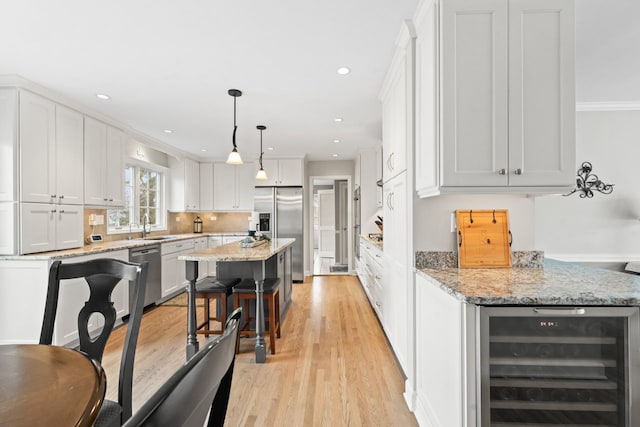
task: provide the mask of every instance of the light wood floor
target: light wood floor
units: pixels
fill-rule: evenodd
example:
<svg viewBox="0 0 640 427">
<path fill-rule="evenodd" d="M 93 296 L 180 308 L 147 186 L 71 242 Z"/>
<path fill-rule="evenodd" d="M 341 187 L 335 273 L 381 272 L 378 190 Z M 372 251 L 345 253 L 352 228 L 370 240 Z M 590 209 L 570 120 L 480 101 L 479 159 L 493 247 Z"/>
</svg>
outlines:
<svg viewBox="0 0 640 427">
<path fill-rule="evenodd" d="M 415 417 L 408 411 L 403 398 L 404 378 L 396 363 L 382 330 L 355 276 L 308 277 L 304 284 L 294 284 L 292 305 L 282 325 L 282 337 L 277 340 L 277 354 L 268 358 L 266 364 L 254 364 L 253 339 L 241 339 L 241 353 L 237 355 L 226 426 L 416 426 Z M 134 372 L 134 411 L 184 362 L 186 334 L 186 307 L 163 305 L 144 314 Z M 108 378 L 117 378 L 119 350 L 126 328 L 120 328 L 113 332 L 102 362 Z M 117 400 L 116 380 L 108 385 L 107 398 Z"/>
</svg>

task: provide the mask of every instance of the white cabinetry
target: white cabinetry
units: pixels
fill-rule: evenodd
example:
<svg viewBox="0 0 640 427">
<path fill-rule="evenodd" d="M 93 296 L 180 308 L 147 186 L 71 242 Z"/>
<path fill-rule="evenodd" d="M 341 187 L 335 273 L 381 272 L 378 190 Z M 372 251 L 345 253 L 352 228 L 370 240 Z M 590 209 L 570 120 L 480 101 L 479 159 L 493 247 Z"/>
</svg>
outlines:
<svg viewBox="0 0 640 427">
<path fill-rule="evenodd" d="M 416 407 L 414 411 L 418 424 L 426 426 L 476 426 L 477 401 L 475 392 L 476 388 L 476 378 L 474 374 L 476 348 L 475 339 L 475 306 L 462 303 L 433 284 L 420 274 L 416 274 L 416 323 L 419 333 L 416 334 Z"/>
<path fill-rule="evenodd" d="M 89 117 L 85 117 L 84 139 L 85 147 L 84 155 L 85 175 L 85 205 L 115 207 L 124 205 L 124 154 L 126 139 L 126 135 L 121 131 Z"/>
<path fill-rule="evenodd" d="M 375 246 L 361 237 L 360 240 L 360 260 L 357 265 L 357 273 L 372 307 L 381 323 L 383 323 L 385 302 L 385 284 L 383 274 L 383 254 L 381 249 Z"/>
<path fill-rule="evenodd" d="M 214 163 L 213 170 L 214 175 L 213 179 L 214 189 L 214 209 L 218 211 L 252 211 L 254 199 L 254 176 L 255 172 L 253 163 L 246 163 L 242 165 L 229 165 L 225 163 Z"/>
<path fill-rule="evenodd" d="M 395 53 L 380 94 L 380 98 L 382 102 L 383 138 L 382 156 L 383 180 L 386 181 L 406 170 L 407 146 L 407 139 L 413 136 L 411 111 L 413 99 L 413 46 L 415 38 L 412 25 L 405 23 L 397 40 Z"/>
<path fill-rule="evenodd" d="M 20 174 L 21 201 L 26 202 L 77 204 L 83 204 L 83 163 L 82 159 L 83 147 L 83 116 L 79 113 L 58 105 L 41 97 L 25 91 L 20 91 L 19 114 L 20 156 L 21 165 Z"/>
<path fill-rule="evenodd" d="M 255 186 L 303 186 L 304 177 L 303 172 L 303 159 L 263 159 L 263 167 L 268 176 L 268 180 L 255 180 Z"/>
<path fill-rule="evenodd" d="M 181 291 L 186 284 L 186 265 L 185 261 L 179 261 L 177 256 L 194 251 L 194 239 L 171 242 L 161 244 L 161 256 L 162 260 L 161 269 L 161 295 L 163 299 L 167 299 Z"/>
<path fill-rule="evenodd" d="M 83 246 L 83 206 L 37 203 L 21 203 L 21 226 L 20 230 L 21 250 L 23 254 L 66 249 Z"/>
<path fill-rule="evenodd" d="M 0 149 L 2 153 L 0 157 L 0 202 L 9 202 L 18 201 L 18 176 L 16 175 L 18 168 L 18 152 L 19 150 L 17 137 L 18 133 L 18 99 L 17 90 L 12 88 L 0 88 Z"/>
<path fill-rule="evenodd" d="M 208 237 L 201 237 L 193 239 L 194 247 L 194 251 L 202 250 L 208 248 Z M 198 275 L 197 280 L 201 279 L 208 276 L 208 261 L 198 261 Z"/>
<path fill-rule="evenodd" d="M 212 211 L 214 208 L 213 167 L 213 163 L 200 163 L 200 186 L 200 211 Z"/>
<path fill-rule="evenodd" d="M 416 141 L 416 181 L 419 195 L 426 197 L 444 192 L 516 192 L 549 193 L 563 191 L 574 185 L 575 175 L 574 0 L 481 0 L 470 2 L 466 0 L 448 0 L 440 3 L 440 14 L 436 1 L 425 1 L 416 17 L 417 40 L 416 49 L 417 112 Z"/>
<path fill-rule="evenodd" d="M 378 179 L 376 163 L 378 159 L 377 154 L 379 150 L 369 149 L 361 150 L 358 158 L 360 166 L 360 179 L 361 183 L 360 188 L 361 234 L 374 233 L 378 233 L 379 231 L 374 222 L 376 213 L 381 205 L 382 194 L 381 189 L 376 183 Z"/>
<path fill-rule="evenodd" d="M 171 210 L 180 212 L 183 211 L 198 211 L 200 208 L 200 166 L 198 162 L 187 158 L 180 160 L 170 158 L 171 178 Z"/>
<path fill-rule="evenodd" d="M 84 278 L 61 281 L 54 332 L 53 345 L 76 345 L 78 341 L 78 314 L 89 297 L 89 288 Z M 116 285 L 111 296 L 116 312 L 116 319 L 120 319 L 129 313 L 129 281 L 123 280 Z M 99 316 L 92 316 L 89 320 L 88 329 L 91 334 L 97 333 L 104 324 L 104 319 Z M 105 257 L 104 253 L 86 256 L 63 259 L 63 263 L 73 263 L 82 262 Z M 109 257 L 128 262 L 128 250 L 109 252 Z"/>
</svg>

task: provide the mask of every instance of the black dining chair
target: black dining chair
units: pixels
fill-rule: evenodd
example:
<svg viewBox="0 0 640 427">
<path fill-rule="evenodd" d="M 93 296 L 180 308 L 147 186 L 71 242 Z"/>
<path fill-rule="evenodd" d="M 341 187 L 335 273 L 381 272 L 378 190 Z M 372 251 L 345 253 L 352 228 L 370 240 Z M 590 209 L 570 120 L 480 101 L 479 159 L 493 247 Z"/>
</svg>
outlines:
<svg viewBox="0 0 640 427">
<path fill-rule="evenodd" d="M 78 315 L 79 350 L 95 360 L 101 362 L 106 343 L 113 329 L 116 319 L 116 313 L 111 296 L 116 285 L 122 280 L 128 281 L 122 284 L 129 287 L 129 281 L 134 283 L 133 301 L 130 301 L 130 311 L 127 330 L 122 351 L 118 383 L 118 402 L 105 400 L 100 410 L 94 426 L 101 427 L 121 426 L 132 415 L 132 388 L 134 359 L 143 310 L 148 266 L 147 262 L 137 264 L 114 259 L 103 258 L 83 262 L 69 263 L 53 262 L 50 269 L 44 316 L 39 344 L 52 344 L 60 287 L 64 280 L 85 278 L 91 293 Z M 100 313 L 104 318 L 104 326 L 97 337 L 91 335 L 88 329 L 90 316 L 95 313 Z"/>
<path fill-rule="evenodd" d="M 202 427 L 206 424 L 210 427 L 222 427 L 226 416 L 235 360 L 235 349 L 237 341 L 242 308 L 237 308 L 227 319 L 223 334 L 210 342 L 176 371 L 160 388 L 126 423 L 123 427 L 146 427 L 159 426 L 186 427 Z"/>
</svg>

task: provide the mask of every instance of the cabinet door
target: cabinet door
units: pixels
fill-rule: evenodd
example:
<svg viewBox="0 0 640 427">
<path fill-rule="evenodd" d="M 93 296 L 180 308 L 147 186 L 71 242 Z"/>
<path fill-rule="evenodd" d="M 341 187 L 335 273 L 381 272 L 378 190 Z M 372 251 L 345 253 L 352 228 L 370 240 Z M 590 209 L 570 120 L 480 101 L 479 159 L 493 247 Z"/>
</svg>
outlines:
<svg viewBox="0 0 640 427">
<path fill-rule="evenodd" d="M 25 91 L 20 91 L 19 121 L 21 176 L 21 202 L 36 202 L 47 203 L 57 201 L 55 189 L 55 103 Z"/>
<path fill-rule="evenodd" d="M 184 173 L 185 177 L 184 181 L 185 189 L 184 187 L 185 195 L 185 205 L 186 210 L 200 210 L 200 203 L 199 199 L 200 195 L 200 166 L 198 162 L 190 159 L 184 159 Z"/>
<path fill-rule="evenodd" d="M 214 200 L 214 210 L 234 210 L 236 205 L 236 191 L 235 168 L 239 166 L 230 165 L 223 163 L 214 163 L 213 168 L 213 180 L 214 190 L 213 194 Z"/>
<path fill-rule="evenodd" d="M 508 84 L 507 63 L 507 0 L 449 0 L 442 3 L 442 115 L 442 154 L 443 160 L 441 186 L 507 186 L 507 172 L 509 167 L 507 163 L 507 88 Z"/>
<path fill-rule="evenodd" d="M 52 204 L 32 203 L 21 203 L 21 219 L 22 223 L 20 228 L 21 242 L 21 253 L 25 254 L 56 250 L 55 232 L 57 212 L 57 206 Z"/>
<path fill-rule="evenodd" d="M 7 201 L 18 201 L 18 177 L 16 175 L 18 171 L 18 131 L 17 126 L 18 122 L 17 99 L 18 101 L 17 90 L 10 88 L 2 88 L 0 91 L 0 149 L 2 153 L 0 157 L 0 202 Z"/>
<path fill-rule="evenodd" d="M 178 276 L 179 273 L 178 268 L 179 261 L 178 260 L 179 252 L 175 252 L 167 255 L 162 255 L 161 276 L 161 295 L 163 298 L 168 296 L 177 291 L 179 287 Z M 183 279 L 187 277 L 183 274 Z"/>
<path fill-rule="evenodd" d="M 278 170 L 279 180 L 278 185 L 285 186 L 303 186 L 303 162 L 299 159 L 282 159 L 278 161 Z"/>
<path fill-rule="evenodd" d="M 84 245 L 83 232 L 83 207 L 72 205 L 56 205 L 56 249 L 60 250 L 80 247 Z"/>
<path fill-rule="evenodd" d="M 105 206 L 108 201 L 105 179 L 107 163 L 106 161 L 107 151 L 107 125 L 85 116 L 84 125 L 84 151 L 85 189 L 84 200 L 86 205 L 92 205 Z"/>
<path fill-rule="evenodd" d="M 575 184 L 575 81 L 574 0 L 519 0 L 509 2 L 509 184 L 513 186 L 571 186 Z"/>
<path fill-rule="evenodd" d="M 84 200 L 84 159 L 83 155 L 84 149 L 84 118 L 80 113 L 61 106 L 55 106 L 55 163 L 56 181 L 55 190 L 58 200 L 62 204 L 82 205 Z"/>
<path fill-rule="evenodd" d="M 18 245 L 17 225 L 19 224 L 17 210 L 19 204 L 14 202 L 0 202 L 0 254 L 4 254 L 8 255 L 17 254 L 19 250 Z"/>
<path fill-rule="evenodd" d="M 200 210 L 206 211 L 210 211 L 214 209 L 214 200 L 213 177 L 213 163 L 201 163 L 199 168 Z"/>
<path fill-rule="evenodd" d="M 279 161 L 274 159 L 263 159 L 263 167 L 267 175 L 267 180 L 255 180 L 254 186 L 277 186 L 279 181 Z M 259 168 L 257 164 L 256 173 Z"/>
<path fill-rule="evenodd" d="M 124 206 L 124 156 L 126 139 L 126 135 L 121 131 L 111 127 L 107 127 L 107 149 L 106 153 L 105 180 L 106 193 L 108 199 L 107 206 Z"/>
<path fill-rule="evenodd" d="M 236 205 L 235 210 L 244 211 L 253 211 L 254 205 L 254 191 L 255 163 L 247 163 L 236 167 Z"/>
</svg>

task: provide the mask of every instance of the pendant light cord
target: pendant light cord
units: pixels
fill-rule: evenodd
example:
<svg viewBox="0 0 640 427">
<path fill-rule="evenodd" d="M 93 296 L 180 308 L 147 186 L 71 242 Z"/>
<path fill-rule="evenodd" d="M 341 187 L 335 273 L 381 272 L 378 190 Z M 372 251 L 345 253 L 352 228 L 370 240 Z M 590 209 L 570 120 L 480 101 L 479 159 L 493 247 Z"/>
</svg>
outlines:
<svg viewBox="0 0 640 427">
<path fill-rule="evenodd" d="M 234 150 L 237 149 L 236 142 L 236 133 L 237 129 L 236 120 L 236 101 L 237 97 L 235 95 L 234 97 L 234 129 L 232 139 Z"/>
<path fill-rule="evenodd" d="M 261 152 L 259 161 L 260 165 L 260 169 L 263 169 L 263 166 L 262 161 L 264 152 L 263 151 L 262 133 L 262 129 L 260 129 L 260 152 Z"/>
</svg>

